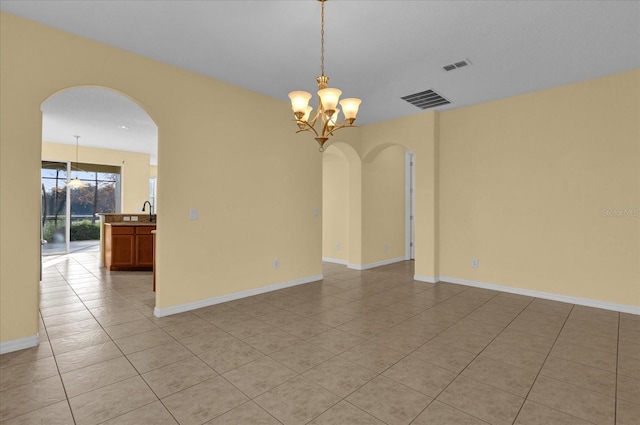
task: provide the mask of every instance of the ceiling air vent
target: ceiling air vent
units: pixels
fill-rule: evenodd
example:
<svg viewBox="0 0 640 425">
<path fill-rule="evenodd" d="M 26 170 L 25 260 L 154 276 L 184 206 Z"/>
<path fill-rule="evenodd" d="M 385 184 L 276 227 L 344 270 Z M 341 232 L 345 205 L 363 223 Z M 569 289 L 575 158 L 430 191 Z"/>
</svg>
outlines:
<svg viewBox="0 0 640 425">
<path fill-rule="evenodd" d="M 401 97 L 402 99 L 415 106 L 422 109 L 427 109 L 443 105 L 450 104 L 451 102 L 443 97 L 435 91 L 431 90 L 427 90 L 425 91 Z"/>
<path fill-rule="evenodd" d="M 471 62 L 467 59 L 443 66 L 442 69 L 447 72 L 450 71 L 461 68 L 466 67 L 471 65 Z"/>
</svg>

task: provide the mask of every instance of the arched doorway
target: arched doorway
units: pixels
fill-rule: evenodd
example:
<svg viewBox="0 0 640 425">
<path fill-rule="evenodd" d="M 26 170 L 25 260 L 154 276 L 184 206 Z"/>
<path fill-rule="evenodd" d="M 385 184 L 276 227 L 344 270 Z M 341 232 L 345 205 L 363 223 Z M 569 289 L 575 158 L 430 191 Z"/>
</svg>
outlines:
<svg viewBox="0 0 640 425">
<path fill-rule="evenodd" d="M 85 241 L 99 239 L 99 221 L 96 217 L 96 213 L 138 212 L 145 200 L 155 200 L 155 178 L 157 166 L 157 126 L 148 114 L 135 102 L 121 93 L 103 87 L 83 86 L 63 90 L 46 99 L 41 105 L 42 115 L 42 186 L 41 231 L 43 242 L 47 242 L 43 249 L 43 254 L 60 254 L 92 246 Z M 72 188 L 68 184 L 71 178 L 80 178 L 81 186 Z"/>
</svg>

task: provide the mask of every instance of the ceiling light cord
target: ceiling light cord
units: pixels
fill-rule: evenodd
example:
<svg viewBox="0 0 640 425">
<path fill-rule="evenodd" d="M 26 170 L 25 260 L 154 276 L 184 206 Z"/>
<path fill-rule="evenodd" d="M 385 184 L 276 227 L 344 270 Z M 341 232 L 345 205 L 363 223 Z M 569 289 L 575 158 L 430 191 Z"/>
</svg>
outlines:
<svg viewBox="0 0 640 425">
<path fill-rule="evenodd" d="M 324 45 L 324 27 L 325 15 L 324 10 L 325 2 L 324 0 L 320 0 L 321 2 L 321 76 L 325 76 L 324 59 L 325 48 Z"/>
</svg>

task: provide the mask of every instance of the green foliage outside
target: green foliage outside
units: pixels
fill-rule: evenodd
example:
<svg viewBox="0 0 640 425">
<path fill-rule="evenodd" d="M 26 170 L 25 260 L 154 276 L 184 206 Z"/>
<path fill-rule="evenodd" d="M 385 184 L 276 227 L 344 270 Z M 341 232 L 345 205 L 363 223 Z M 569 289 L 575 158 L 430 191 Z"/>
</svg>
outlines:
<svg viewBox="0 0 640 425">
<path fill-rule="evenodd" d="M 90 220 L 85 220 L 78 222 L 72 223 L 70 230 L 70 241 L 91 240 L 100 240 L 100 223 L 92 224 Z M 54 242 L 54 239 L 64 240 L 64 228 L 62 227 L 55 231 L 54 221 L 46 221 L 43 231 L 43 238 L 49 243 Z M 58 237 L 56 238 L 56 233 L 58 233 Z M 60 220 L 62 221 L 61 226 L 64 220 Z"/>
</svg>

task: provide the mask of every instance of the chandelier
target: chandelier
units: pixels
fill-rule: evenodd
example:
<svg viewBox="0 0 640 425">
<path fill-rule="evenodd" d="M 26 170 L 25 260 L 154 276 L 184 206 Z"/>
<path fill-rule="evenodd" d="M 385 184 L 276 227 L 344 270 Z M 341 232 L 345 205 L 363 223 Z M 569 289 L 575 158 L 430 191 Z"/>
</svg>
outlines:
<svg viewBox="0 0 640 425">
<path fill-rule="evenodd" d="M 356 98 L 349 98 L 339 101 L 342 90 L 327 87 L 329 79 L 324 73 L 324 5 L 327 0 L 319 0 L 321 4 L 321 75 L 316 79 L 318 86 L 318 108 L 314 116 L 310 119 L 313 108 L 307 104 L 313 95 L 304 91 L 293 91 L 289 93 L 295 120 L 299 128 L 297 132 L 308 131 L 313 133 L 320 147 L 320 152 L 324 151 L 323 145 L 333 133 L 340 129 L 353 126 L 361 100 Z M 344 116 L 344 123 L 338 123 L 338 116 L 340 111 L 337 107 L 338 103 L 342 106 L 342 112 Z"/>
</svg>

